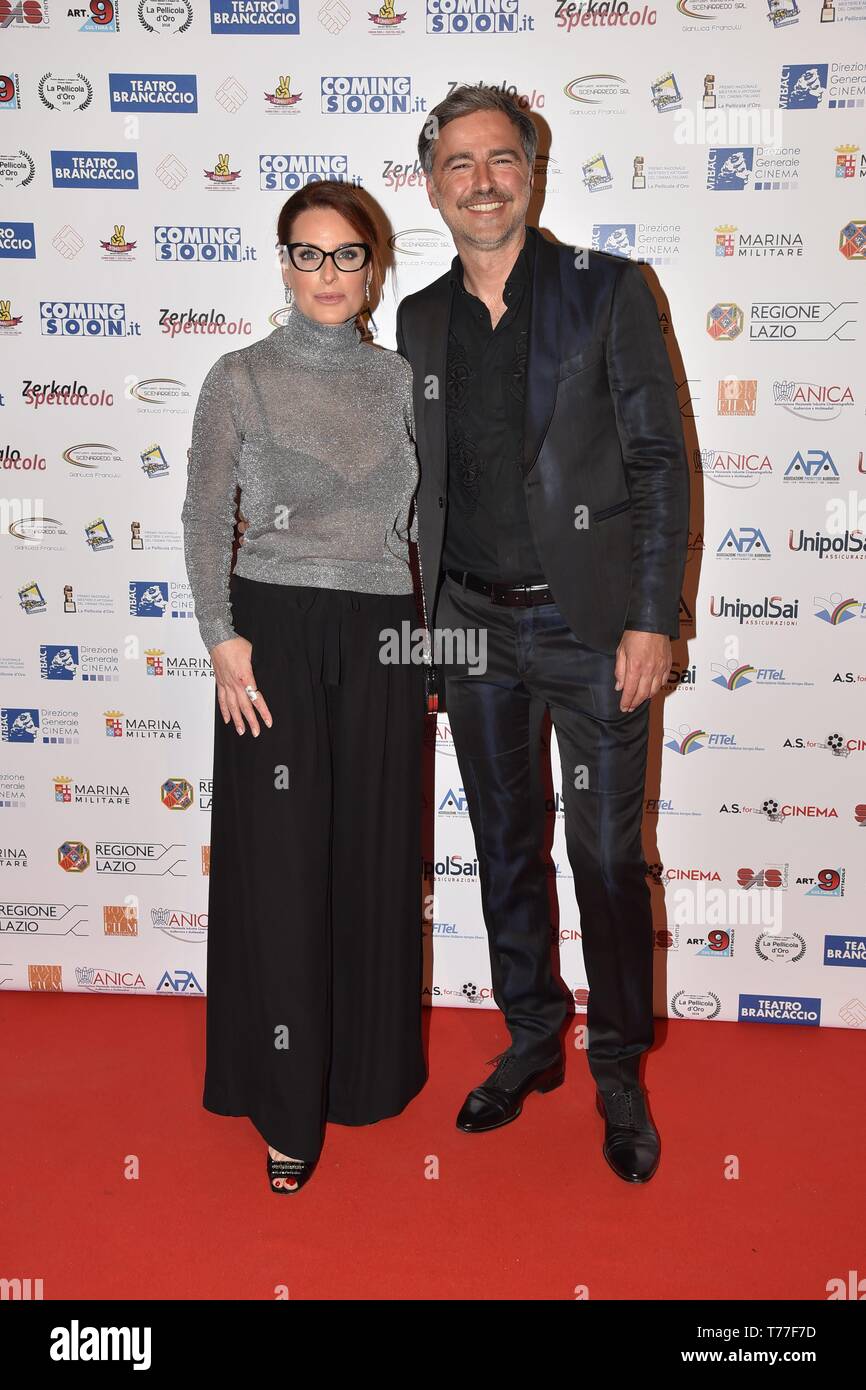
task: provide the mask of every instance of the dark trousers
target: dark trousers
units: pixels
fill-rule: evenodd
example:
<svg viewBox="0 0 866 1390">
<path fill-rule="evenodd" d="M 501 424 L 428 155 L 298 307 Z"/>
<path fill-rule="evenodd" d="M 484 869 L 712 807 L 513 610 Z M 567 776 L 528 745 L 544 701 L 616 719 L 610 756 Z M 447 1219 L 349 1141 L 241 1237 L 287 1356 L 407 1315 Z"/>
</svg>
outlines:
<svg viewBox="0 0 866 1390">
<path fill-rule="evenodd" d="M 517 1054 L 541 1060 L 559 1055 L 558 1033 L 568 1013 L 568 998 L 551 968 L 552 935 L 547 868 L 543 858 L 544 805 L 539 776 L 541 716 L 548 707 L 560 752 L 567 852 L 574 878 L 588 986 L 587 1051 L 591 1073 L 601 1089 L 619 1089 L 637 1083 L 640 1055 L 653 1043 L 652 973 L 653 951 L 652 920 L 641 834 L 650 701 L 628 714 L 619 709 L 622 692 L 614 689 L 614 657 L 590 649 L 574 636 L 555 603 L 520 609 L 499 605 L 445 577 L 436 614 L 436 628 L 487 633 L 487 670 L 471 675 L 468 666 L 443 662 L 447 710 L 476 844 L 483 912 L 488 935 L 494 997 L 505 1018 Z"/>
<path fill-rule="evenodd" d="M 248 725 L 241 736 L 215 706 L 204 1107 L 222 1115 L 248 1115 L 267 1143 L 285 1154 L 311 1161 L 319 1156 L 327 1120 L 349 1125 L 369 1124 L 399 1112 L 427 1080 L 421 1033 L 422 929 L 420 842 L 423 682 L 421 666 L 380 662 L 381 630 L 418 622 L 414 598 L 263 583 L 232 575 L 231 593 L 234 628 L 252 642 L 252 670 L 275 722 L 254 738 Z"/>
</svg>

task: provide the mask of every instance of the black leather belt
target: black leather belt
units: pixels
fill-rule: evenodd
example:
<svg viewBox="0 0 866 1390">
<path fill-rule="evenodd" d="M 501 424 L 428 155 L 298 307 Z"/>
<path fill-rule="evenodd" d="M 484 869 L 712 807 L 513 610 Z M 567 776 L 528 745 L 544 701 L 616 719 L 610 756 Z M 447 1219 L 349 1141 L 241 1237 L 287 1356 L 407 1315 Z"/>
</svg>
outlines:
<svg viewBox="0 0 866 1390">
<path fill-rule="evenodd" d="M 460 585 L 489 597 L 493 603 L 509 606 L 530 606 L 555 602 L 552 592 L 546 584 L 520 585 L 510 585 L 495 581 L 486 581 L 466 572 L 446 569 L 447 576 Z"/>
</svg>

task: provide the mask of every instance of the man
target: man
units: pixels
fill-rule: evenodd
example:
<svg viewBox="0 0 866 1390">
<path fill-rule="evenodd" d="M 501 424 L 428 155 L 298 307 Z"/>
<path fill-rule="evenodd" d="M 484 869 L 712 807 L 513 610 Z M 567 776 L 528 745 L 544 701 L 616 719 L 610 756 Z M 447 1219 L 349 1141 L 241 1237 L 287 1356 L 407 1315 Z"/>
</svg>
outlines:
<svg viewBox="0 0 866 1390">
<path fill-rule="evenodd" d="M 432 111 L 417 145 L 431 203 L 441 214 L 458 249 L 449 272 L 399 304 L 396 346 L 414 370 L 416 433 L 421 479 L 417 500 L 418 538 L 430 628 L 486 635 L 487 666 L 483 674 L 455 662 L 443 667 L 446 704 L 475 838 L 495 1000 L 505 1016 L 512 1042 L 487 1080 L 469 1093 L 456 1122 L 467 1133 L 484 1132 L 516 1119 L 530 1090 L 549 1091 L 564 1079 L 560 1032 L 568 1011 L 567 998 L 552 971 L 548 875 L 541 855 L 545 811 L 538 793 L 539 713 L 549 708 L 560 751 L 567 851 L 574 876 L 589 989 L 587 1055 L 605 1125 L 603 1152 L 612 1169 L 627 1182 L 647 1181 L 657 1169 L 660 1142 L 638 1074 L 640 1056 L 652 1045 L 652 925 L 641 834 L 650 699 L 668 677 L 686 552 L 689 500 L 687 461 L 676 394 L 652 295 L 637 264 L 618 257 L 549 243 L 525 223 L 538 141 L 534 126 L 516 102 L 493 88 L 458 87 Z"/>
</svg>

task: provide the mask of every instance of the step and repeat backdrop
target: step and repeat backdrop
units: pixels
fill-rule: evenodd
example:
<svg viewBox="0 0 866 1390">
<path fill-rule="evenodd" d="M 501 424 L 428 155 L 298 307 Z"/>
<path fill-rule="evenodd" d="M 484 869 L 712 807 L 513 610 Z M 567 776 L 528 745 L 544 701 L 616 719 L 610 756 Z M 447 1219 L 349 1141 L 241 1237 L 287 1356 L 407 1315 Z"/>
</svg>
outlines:
<svg viewBox="0 0 866 1390">
<path fill-rule="evenodd" d="M 200 996 L 205 990 L 214 685 L 185 574 L 181 520 L 192 415 L 202 377 L 218 356 L 266 335 L 285 313 L 274 235 L 282 202 L 307 180 L 336 177 L 367 188 L 389 219 L 395 267 L 375 317 L 376 340 L 393 349 L 396 302 L 448 270 L 455 247 L 427 196 L 415 149 L 426 114 L 458 82 L 511 89 L 536 119 L 541 136 L 530 219 L 552 239 L 643 261 L 669 345 L 692 469 L 692 530 L 671 685 L 653 704 L 653 749 L 646 789 L 645 852 L 654 907 L 658 1014 L 672 1017 L 866 1028 L 866 613 L 863 296 L 866 213 L 866 3 L 862 0 L 670 0 L 656 7 L 618 0 L 372 0 L 117 0 L 0 0 L 0 420 L 2 424 L 0 886 L 0 980 L 4 988 Z M 447 717 L 430 726 L 423 876 L 428 998 L 436 1004 L 493 1008 L 473 838 Z M 587 1000 L 580 923 L 565 849 L 555 737 L 547 782 L 552 910 L 562 975 L 581 1012 Z"/>
</svg>

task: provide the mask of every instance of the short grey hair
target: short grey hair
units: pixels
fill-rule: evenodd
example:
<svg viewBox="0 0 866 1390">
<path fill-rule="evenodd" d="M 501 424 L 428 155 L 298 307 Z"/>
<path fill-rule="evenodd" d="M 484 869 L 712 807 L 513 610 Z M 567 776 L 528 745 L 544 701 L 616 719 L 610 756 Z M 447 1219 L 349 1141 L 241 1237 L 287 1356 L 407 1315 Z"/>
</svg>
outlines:
<svg viewBox="0 0 866 1390">
<path fill-rule="evenodd" d="M 425 175 L 431 177 L 436 137 L 429 130 L 440 130 L 449 122 L 459 117 L 489 110 L 502 111 L 517 128 L 530 171 L 534 169 L 538 143 L 538 133 L 534 124 L 516 97 L 495 87 L 465 84 L 457 87 L 428 114 L 418 142 L 418 158 Z"/>
</svg>

